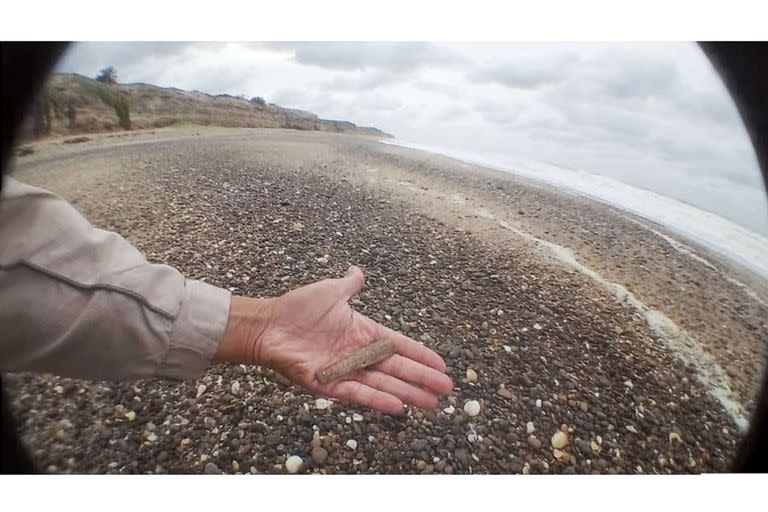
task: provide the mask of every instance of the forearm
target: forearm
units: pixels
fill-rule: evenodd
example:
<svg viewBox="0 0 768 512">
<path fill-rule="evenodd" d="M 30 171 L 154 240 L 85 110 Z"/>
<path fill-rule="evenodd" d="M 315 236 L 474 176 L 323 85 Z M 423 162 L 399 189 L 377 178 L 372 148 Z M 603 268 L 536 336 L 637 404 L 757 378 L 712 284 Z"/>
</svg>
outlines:
<svg viewBox="0 0 768 512">
<path fill-rule="evenodd" d="M 228 291 L 185 278 L 176 270 L 168 266 L 148 263 L 140 252 L 119 235 L 94 228 L 66 202 L 45 191 L 7 180 L 0 205 L 0 330 L 0 368 L 4 371 L 37 371 L 90 379 L 126 379 L 147 377 L 186 378 L 195 376 L 208 366 L 219 347 L 229 317 L 230 295 Z"/>
</svg>

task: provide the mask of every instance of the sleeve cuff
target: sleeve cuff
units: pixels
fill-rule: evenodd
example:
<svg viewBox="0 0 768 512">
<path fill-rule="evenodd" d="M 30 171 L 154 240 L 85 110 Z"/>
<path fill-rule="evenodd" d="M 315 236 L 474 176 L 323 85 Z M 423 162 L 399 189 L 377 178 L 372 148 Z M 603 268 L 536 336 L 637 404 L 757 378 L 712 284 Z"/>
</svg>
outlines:
<svg viewBox="0 0 768 512">
<path fill-rule="evenodd" d="M 160 376 L 168 378 L 185 379 L 195 378 L 208 367 L 219 346 L 228 323 L 231 295 L 229 291 L 200 281 L 186 279 L 184 296 L 170 336 L 169 345 L 163 364 L 159 370 Z"/>
</svg>

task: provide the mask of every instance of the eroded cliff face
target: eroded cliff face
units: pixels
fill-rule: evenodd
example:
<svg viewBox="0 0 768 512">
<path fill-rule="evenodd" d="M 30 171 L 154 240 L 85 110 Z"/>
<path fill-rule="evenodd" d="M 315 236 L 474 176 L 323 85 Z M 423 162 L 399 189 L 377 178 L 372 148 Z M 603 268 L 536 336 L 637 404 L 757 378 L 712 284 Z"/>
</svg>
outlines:
<svg viewBox="0 0 768 512">
<path fill-rule="evenodd" d="M 254 99 L 250 100 L 229 95 L 212 95 L 196 91 L 185 91 L 174 88 L 163 88 L 148 84 L 108 84 L 75 74 L 53 74 L 38 99 L 24 129 L 24 138 L 31 138 L 132 129 L 155 128 L 185 123 L 233 127 L 280 128 L 362 134 L 381 137 L 392 137 L 376 128 L 360 127 L 349 121 L 325 120 L 310 112 L 285 108 Z"/>
</svg>

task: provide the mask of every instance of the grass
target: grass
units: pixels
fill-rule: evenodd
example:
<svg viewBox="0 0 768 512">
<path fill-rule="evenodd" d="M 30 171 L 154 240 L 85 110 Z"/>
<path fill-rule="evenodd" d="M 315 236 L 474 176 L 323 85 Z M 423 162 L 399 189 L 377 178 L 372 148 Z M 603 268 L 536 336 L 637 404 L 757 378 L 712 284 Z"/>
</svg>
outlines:
<svg viewBox="0 0 768 512">
<path fill-rule="evenodd" d="M 98 97 L 104 104 L 112 108 L 115 112 L 118 118 L 119 125 L 124 129 L 131 130 L 130 109 L 130 104 L 128 98 L 123 94 L 115 90 L 108 84 L 84 78 L 79 78 L 78 82 L 83 91 L 87 94 Z"/>
</svg>

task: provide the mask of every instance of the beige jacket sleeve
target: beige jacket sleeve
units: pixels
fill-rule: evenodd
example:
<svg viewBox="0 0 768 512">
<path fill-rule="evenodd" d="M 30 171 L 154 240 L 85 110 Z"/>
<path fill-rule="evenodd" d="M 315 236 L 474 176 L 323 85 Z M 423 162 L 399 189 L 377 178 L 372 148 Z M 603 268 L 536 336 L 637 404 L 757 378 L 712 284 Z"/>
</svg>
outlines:
<svg viewBox="0 0 768 512">
<path fill-rule="evenodd" d="M 193 378 L 209 365 L 226 328 L 230 302 L 230 292 L 202 282 L 186 279 L 171 266 L 149 263 L 137 249 L 117 234 L 95 228 L 67 202 L 49 192 L 6 177 L 0 201 L 0 370 L 46 372 L 77 378 L 116 380 L 153 377 L 175 379 Z"/>
</svg>

